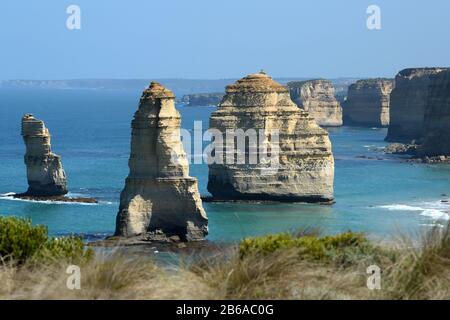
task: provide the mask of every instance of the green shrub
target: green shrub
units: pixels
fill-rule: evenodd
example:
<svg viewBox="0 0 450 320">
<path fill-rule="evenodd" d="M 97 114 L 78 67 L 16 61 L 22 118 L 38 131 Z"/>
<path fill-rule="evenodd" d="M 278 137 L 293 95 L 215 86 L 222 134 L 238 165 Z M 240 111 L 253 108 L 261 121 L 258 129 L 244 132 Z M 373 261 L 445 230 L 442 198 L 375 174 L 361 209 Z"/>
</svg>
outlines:
<svg viewBox="0 0 450 320">
<path fill-rule="evenodd" d="M 12 261 L 18 264 L 22 264 L 29 260 L 66 260 L 80 262 L 88 261 L 92 257 L 93 253 L 91 249 L 85 250 L 84 245 L 81 238 L 73 236 L 57 238 L 49 238 L 47 227 L 39 225 L 33 226 L 30 219 L 26 219 L 14 217 L 0 217 L 0 259 L 8 261 Z"/>
<path fill-rule="evenodd" d="M 241 241 L 239 248 L 241 257 L 251 254 L 268 254 L 283 249 L 290 249 L 294 248 L 298 249 L 300 258 L 316 260 L 325 260 L 332 261 L 336 259 L 343 261 L 350 255 L 367 250 L 371 245 L 365 236 L 360 233 L 348 232 L 331 236 L 319 237 L 316 235 L 301 236 L 297 237 L 289 233 L 283 233 L 253 238 L 247 238 Z"/>
<path fill-rule="evenodd" d="M 74 263 L 83 263 L 89 261 L 93 256 L 93 252 L 91 248 L 85 250 L 85 246 L 81 238 L 73 236 L 67 236 L 69 237 L 53 238 L 48 240 L 42 248 L 36 255 L 35 258 L 42 260 L 65 260 L 70 261 Z"/>
<path fill-rule="evenodd" d="M 30 219 L 24 219 L 13 217 L 0 217 L 0 258 L 15 261 L 22 264 L 25 260 L 34 255 L 44 246 L 48 239 L 48 232 L 46 226 L 33 226 Z"/>
</svg>

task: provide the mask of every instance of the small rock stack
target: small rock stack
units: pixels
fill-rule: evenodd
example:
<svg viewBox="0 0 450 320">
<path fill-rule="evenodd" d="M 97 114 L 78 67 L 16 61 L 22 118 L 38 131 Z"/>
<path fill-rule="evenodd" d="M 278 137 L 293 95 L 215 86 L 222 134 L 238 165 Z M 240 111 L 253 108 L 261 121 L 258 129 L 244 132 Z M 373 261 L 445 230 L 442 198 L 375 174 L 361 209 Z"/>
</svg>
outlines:
<svg viewBox="0 0 450 320">
<path fill-rule="evenodd" d="M 180 115 L 174 104 L 175 95 L 157 82 L 152 82 L 149 87 L 143 92 L 138 109 L 132 122 L 131 153 L 129 163 L 130 171 L 120 198 L 120 206 L 116 224 L 116 236 L 131 237 L 141 235 L 145 236 L 147 240 L 161 240 L 178 239 L 182 241 L 194 241 L 204 239 L 208 232 L 207 219 L 198 190 L 197 179 L 190 177 L 188 163 L 180 138 Z"/>
<path fill-rule="evenodd" d="M 61 196 L 68 193 L 66 175 L 62 165 L 60 156 L 51 152 L 51 137 L 49 131 L 45 126 L 44 122 L 35 118 L 30 114 L 25 114 L 22 119 L 22 133 L 23 139 L 26 146 L 26 153 L 24 158 L 27 170 L 28 188 L 27 192 L 19 196 L 42 197 L 48 197 Z"/>
</svg>

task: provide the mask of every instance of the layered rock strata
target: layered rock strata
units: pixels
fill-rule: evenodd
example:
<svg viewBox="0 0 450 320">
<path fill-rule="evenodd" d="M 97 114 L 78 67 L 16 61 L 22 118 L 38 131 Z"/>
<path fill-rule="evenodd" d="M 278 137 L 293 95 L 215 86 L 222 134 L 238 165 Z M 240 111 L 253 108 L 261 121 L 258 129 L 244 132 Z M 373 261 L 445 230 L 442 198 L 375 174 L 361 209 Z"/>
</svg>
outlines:
<svg viewBox="0 0 450 320">
<path fill-rule="evenodd" d="M 28 184 L 29 186 L 26 193 L 19 195 L 23 197 L 51 197 L 64 195 L 68 192 L 67 185 L 66 175 L 62 166 L 61 157 L 53 153 L 51 149 L 51 137 L 49 131 L 45 126 L 44 122 L 35 118 L 30 114 L 26 114 L 22 119 L 22 134 L 24 142 L 26 146 L 26 151 L 24 159 L 26 164 Z"/>
<path fill-rule="evenodd" d="M 421 155 L 432 156 L 450 156 L 450 69 L 446 70 L 432 77 L 430 83 L 426 110 L 424 120 L 424 133 L 423 144 L 419 151 Z"/>
<path fill-rule="evenodd" d="M 330 202 L 333 198 L 334 160 L 331 145 L 327 131 L 321 128 L 307 112 L 301 109 L 291 100 L 288 89 L 276 82 L 266 74 L 262 72 L 249 75 L 226 87 L 226 94 L 215 112 L 211 114 L 210 127 L 216 134 L 213 146 L 215 151 L 210 153 L 215 159 L 209 166 L 208 190 L 216 200 L 264 200 L 287 201 Z M 238 146 L 240 142 L 232 143 L 237 139 L 228 133 L 248 133 L 244 148 Z M 233 147 L 220 149 L 220 140 L 230 143 Z M 258 134 L 257 142 L 250 143 L 252 130 Z"/>
<path fill-rule="evenodd" d="M 317 122 L 320 126 L 341 126 L 343 122 L 342 117 L 342 109 L 335 96 L 335 90 L 331 82 L 327 80 L 310 80 L 306 81 L 287 82 L 291 98 L 298 106 L 309 113 Z"/>
<path fill-rule="evenodd" d="M 183 241 L 189 241 L 202 240 L 208 232 L 207 224 L 208 220 L 204 211 L 198 190 L 197 179 L 190 177 L 187 159 L 180 138 L 180 115 L 174 104 L 174 93 L 153 81 L 141 96 L 139 107 L 135 114 L 132 124 L 131 153 L 129 163 L 130 171 L 120 198 L 120 206 L 117 218 L 115 235 L 129 237 L 141 235 L 148 240 L 161 240 L 177 238 Z"/>
<path fill-rule="evenodd" d="M 411 68 L 400 71 L 395 78 L 395 88 L 392 90 L 390 100 L 390 121 L 386 141 L 393 142 L 421 142 L 423 137 L 424 119 L 427 105 L 428 95 L 428 91 L 432 76 L 437 74 L 445 70 L 445 68 Z"/>
<path fill-rule="evenodd" d="M 344 119 L 344 124 L 347 125 L 366 126 L 375 127 L 384 127 L 389 125 L 389 115 L 390 95 L 393 88 L 394 81 L 391 79 L 367 79 L 363 80 L 360 80 L 350 86 L 348 91 L 347 98 L 343 105 Z"/>
</svg>

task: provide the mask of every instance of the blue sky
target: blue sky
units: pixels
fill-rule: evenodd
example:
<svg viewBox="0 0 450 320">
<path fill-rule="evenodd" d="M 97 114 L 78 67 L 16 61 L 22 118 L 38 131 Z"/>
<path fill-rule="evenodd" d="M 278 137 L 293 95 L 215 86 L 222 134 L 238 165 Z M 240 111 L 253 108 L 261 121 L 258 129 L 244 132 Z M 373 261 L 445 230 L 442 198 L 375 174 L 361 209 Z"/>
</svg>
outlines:
<svg viewBox="0 0 450 320">
<path fill-rule="evenodd" d="M 421 66 L 450 66 L 450 0 L 421 1 L 409 0 L 347 0 L 343 1 L 329 0 L 225 0 L 113 0 L 38 0 L 0 0 L 0 79 L 61 79 L 84 78 L 235 78 L 262 69 L 276 77 L 391 77 L 402 68 Z M 81 7 L 81 30 L 67 30 L 66 25 L 66 9 L 71 3 Z M 375 4 L 381 8 L 382 30 L 368 30 L 366 26 L 367 6 Z"/>
</svg>

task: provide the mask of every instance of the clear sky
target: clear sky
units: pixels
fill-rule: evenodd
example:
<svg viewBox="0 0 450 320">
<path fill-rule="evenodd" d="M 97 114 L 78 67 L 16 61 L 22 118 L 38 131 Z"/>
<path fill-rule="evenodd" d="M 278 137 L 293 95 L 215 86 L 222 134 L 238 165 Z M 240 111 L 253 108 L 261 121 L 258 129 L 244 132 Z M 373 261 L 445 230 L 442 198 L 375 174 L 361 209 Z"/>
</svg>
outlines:
<svg viewBox="0 0 450 320">
<path fill-rule="evenodd" d="M 0 79 L 58 79 L 91 78 L 200 78 L 207 79 L 234 78 L 263 69 L 275 77 L 391 77 L 402 68 L 421 66 L 450 66 L 450 0 L 307 0 L 154 0 L 0 0 Z M 81 30 L 66 29 L 67 6 L 75 4 L 81 8 Z M 381 10 L 381 30 L 369 30 L 366 25 L 368 5 L 377 4 Z"/>
</svg>

